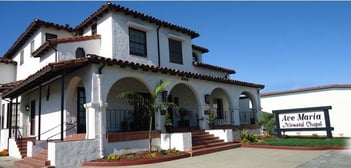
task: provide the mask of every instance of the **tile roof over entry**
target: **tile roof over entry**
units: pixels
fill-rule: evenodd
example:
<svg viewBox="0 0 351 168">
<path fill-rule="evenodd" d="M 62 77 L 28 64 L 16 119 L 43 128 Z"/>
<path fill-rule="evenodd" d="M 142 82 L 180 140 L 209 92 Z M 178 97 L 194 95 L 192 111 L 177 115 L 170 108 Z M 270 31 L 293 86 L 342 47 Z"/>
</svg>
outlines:
<svg viewBox="0 0 351 168">
<path fill-rule="evenodd" d="M 89 54 L 84 58 L 80 58 L 72 60 L 55 63 L 51 63 L 44 67 L 40 70 L 35 73 L 11 88 L 4 92 L 3 97 L 14 97 L 18 96 L 27 90 L 34 88 L 41 84 L 65 73 L 70 73 L 92 63 L 98 63 L 96 64 L 104 63 L 111 66 L 113 65 L 118 66 L 124 68 L 128 67 L 137 70 L 149 71 L 153 73 L 159 73 L 177 76 L 209 81 L 236 85 L 243 86 L 252 87 L 262 89 L 264 88 L 264 85 L 246 82 L 208 75 L 179 70 L 170 68 L 151 65 L 142 64 L 124 60 L 120 60 L 103 57 L 96 55 Z"/>
</svg>

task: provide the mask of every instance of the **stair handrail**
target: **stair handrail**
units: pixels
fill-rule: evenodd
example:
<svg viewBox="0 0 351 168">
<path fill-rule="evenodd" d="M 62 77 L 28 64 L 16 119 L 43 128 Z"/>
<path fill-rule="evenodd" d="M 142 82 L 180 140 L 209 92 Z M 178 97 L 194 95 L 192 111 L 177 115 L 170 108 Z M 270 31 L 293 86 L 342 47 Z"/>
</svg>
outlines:
<svg viewBox="0 0 351 168">
<path fill-rule="evenodd" d="M 56 126 L 55 126 L 50 129 L 46 131 L 41 133 L 40 136 L 42 136 L 42 135 L 47 133 L 59 127 L 61 127 L 61 124 L 60 124 Z M 64 122 L 64 124 L 72 124 L 70 123 Z"/>
<path fill-rule="evenodd" d="M 76 127 L 77 127 L 77 125 L 72 123 L 68 123 L 68 124 L 73 126 L 70 127 L 65 129 L 63 132 L 66 132 Z M 47 138 L 47 143 L 50 139 L 51 138 L 62 133 L 61 131 Z"/>
<path fill-rule="evenodd" d="M 22 141 L 23 137 L 21 131 L 20 132 L 21 127 L 17 126 L 12 126 L 11 129 L 12 130 L 16 131 L 15 132 L 15 140 L 18 140 L 20 145 L 20 148 L 22 148 Z"/>
</svg>

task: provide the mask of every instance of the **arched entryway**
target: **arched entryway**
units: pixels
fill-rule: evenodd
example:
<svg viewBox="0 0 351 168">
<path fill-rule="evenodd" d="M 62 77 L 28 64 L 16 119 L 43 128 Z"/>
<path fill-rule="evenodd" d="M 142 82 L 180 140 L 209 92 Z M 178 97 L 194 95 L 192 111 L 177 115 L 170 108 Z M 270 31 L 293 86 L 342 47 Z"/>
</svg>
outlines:
<svg viewBox="0 0 351 168">
<path fill-rule="evenodd" d="M 258 120 L 256 102 L 253 96 L 250 92 L 245 91 L 241 93 L 239 99 L 239 108 L 240 124 L 256 124 Z"/>
<path fill-rule="evenodd" d="M 231 117 L 229 100 L 228 96 L 225 91 L 221 88 L 216 88 L 211 92 L 209 100 L 210 102 L 210 111 L 213 111 L 215 115 L 215 125 L 230 125 L 231 123 Z"/>
<path fill-rule="evenodd" d="M 106 128 L 107 132 L 113 132 L 136 131 L 143 131 L 148 130 L 149 120 L 148 115 L 145 110 L 141 109 L 143 108 L 137 104 L 133 104 L 120 97 L 120 94 L 124 92 L 128 92 L 132 91 L 146 98 L 150 97 L 150 92 L 148 88 L 141 80 L 132 77 L 128 77 L 119 80 L 113 84 L 108 94 L 107 99 L 108 106 L 106 110 Z"/>
<path fill-rule="evenodd" d="M 86 90 L 84 84 L 80 78 L 78 77 L 73 77 L 70 81 L 68 85 L 67 99 L 66 106 L 66 123 L 65 121 L 66 129 L 66 136 L 69 135 L 79 133 L 86 133 L 86 110 L 84 106 L 85 103 L 86 105 Z"/>
<path fill-rule="evenodd" d="M 192 89 L 188 85 L 184 84 L 180 83 L 182 84 L 176 84 L 170 91 L 168 97 L 168 101 L 171 102 L 175 103 L 179 108 L 178 112 L 172 109 L 170 109 L 171 113 L 170 112 L 173 124 L 176 128 L 190 128 L 190 127 L 194 128 L 199 127 L 199 119 L 198 102 L 196 97 Z"/>
</svg>

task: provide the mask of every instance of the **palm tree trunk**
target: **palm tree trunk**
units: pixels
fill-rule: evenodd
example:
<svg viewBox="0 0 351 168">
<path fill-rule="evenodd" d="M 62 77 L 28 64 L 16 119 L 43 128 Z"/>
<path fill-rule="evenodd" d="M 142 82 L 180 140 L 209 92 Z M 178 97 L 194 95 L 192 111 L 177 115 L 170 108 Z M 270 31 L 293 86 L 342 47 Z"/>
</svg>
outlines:
<svg viewBox="0 0 351 168">
<path fill-rule="evenodd" d="M 149 127 L 149 142 L 148 147 L 149 145 L 149 151 L 151 154 L 152 150 L 151 152 L 152 148 L 152 128 L 153 118 L 151 114 L 150 118 Z"/>
</svg>

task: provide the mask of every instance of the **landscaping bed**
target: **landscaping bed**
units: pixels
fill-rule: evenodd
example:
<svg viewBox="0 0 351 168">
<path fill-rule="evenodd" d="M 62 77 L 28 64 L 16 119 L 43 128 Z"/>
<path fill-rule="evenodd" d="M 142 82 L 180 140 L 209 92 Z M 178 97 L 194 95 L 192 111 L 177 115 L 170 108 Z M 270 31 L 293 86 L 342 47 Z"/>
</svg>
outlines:
<svg viewBox="0 0 351 168">
<path fill-rule="evenodd" d="M 119 155 L 117 154 L 111 154 L 106 158 L 85 162 L 84 161 L 83 166 L 124 166 L 133 165 L 148 164 L 161 162 L 190 157 L 190 154 L 186 152 L 182 152 L 174 150 L 175 149 L 171 149 L 169 150 L 163 150 L 150 152 L 146 151 L 134 153 L 127 153 Z"/>
</svg>

